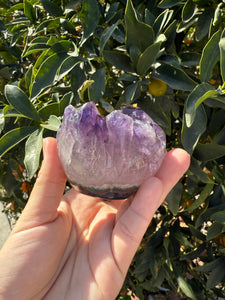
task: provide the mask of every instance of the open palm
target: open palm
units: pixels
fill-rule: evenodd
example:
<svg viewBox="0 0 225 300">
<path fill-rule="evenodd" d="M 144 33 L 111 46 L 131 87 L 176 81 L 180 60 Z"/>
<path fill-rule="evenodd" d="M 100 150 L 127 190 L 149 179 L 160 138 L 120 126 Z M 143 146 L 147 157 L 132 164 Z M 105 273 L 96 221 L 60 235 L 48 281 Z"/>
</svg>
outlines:
<svg viewBox="0 0 225 300">
<path fill-rule="evenodd" d="M 176 149 L 169 152 L 156 176 L 145 181 L 135 195 L 126 200 L 103 201 L 97 198 L 90 197 L 79 193 L 72 189 L 63 196 L 66 178 L 58 158 L 55 139 L 49 138 L 44 142 L 44 159 L 42 167 L 28 203 L 15 227 L 0 253 L 0 299 L 22 300 L 39 299 L 69 299 L 86 300 L 115 299 L 122 285 L 132 259 L 143 236 L 156 210 L 162 202 L 167 194 L 187 169 L 189 164 L 189 157 L 186 152 L 180 149 Z"/>
</svg>

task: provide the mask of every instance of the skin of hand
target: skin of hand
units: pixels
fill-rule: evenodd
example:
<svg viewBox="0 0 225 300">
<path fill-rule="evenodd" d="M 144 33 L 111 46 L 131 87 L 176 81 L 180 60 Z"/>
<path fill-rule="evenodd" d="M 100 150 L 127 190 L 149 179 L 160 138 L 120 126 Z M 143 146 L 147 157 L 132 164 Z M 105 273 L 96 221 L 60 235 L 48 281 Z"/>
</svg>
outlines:
<svg viewBox="0 0 225 300">
<path fill-rule="evenodd" d="M 81 300 L 96 300 L 115 299 L 119 292 L 124 281 L 128 268 L 146 230 L 157 209 L 161 204 L 168 193 L 189 167 L 190 159 L 188 154 L 182 149 L 175 149 L 168 152 L 160 169 L 155 177 L 150 178 L 143 183 L 135 195 L 125 200 L 106 201 L 81 194 L 72 189 L 63 195 L 66 182 L 66 178 L 57 154 L 56 139 L 48 138 L 44 140 L 43 149 L 44 159 L 37 179 L 28 202 L 22 214 L 12 232 L 0 252 L 0 300 L 32 300 L 41 299 L 68 300 L 72 299 Z"/>
</svg>

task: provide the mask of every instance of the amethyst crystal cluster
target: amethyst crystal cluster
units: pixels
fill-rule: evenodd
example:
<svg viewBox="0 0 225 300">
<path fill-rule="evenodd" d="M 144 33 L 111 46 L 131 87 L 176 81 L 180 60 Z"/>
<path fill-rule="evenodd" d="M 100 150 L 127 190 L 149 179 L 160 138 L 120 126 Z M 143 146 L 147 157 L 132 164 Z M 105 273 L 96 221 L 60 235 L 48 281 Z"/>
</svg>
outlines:
<svg viewBox="0 0 225 300">
<path fill-rule="evenodd" d="M 70 105 L 65 110 L 62 123 L 57 133 L 57 144 L 59 156 L 69 181 L 79 191 L 86 194 L 107 199 L 122 199 L 126 198 L 137 190 L 140 184 L 147 178 L 154 175 L 159 168 L 164 158 L 166 141 L 165 135 L 162 129 L 144 112 L 138 108 L 128 107 L 113 111 L 105 117 L 100 115 L 94 102 L 85 103 L 79 110 Z"/>
</svg>

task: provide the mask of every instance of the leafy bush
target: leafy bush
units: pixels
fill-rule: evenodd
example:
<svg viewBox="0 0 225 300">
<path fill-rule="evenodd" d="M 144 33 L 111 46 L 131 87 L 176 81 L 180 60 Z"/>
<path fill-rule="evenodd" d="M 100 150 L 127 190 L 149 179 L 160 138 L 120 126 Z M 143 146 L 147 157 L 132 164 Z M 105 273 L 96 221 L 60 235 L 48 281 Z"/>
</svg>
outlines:
<svg viewBox="0 0 225 300">
<path fill-rule="evenodd" d="M 150 115 L 167 133 L 167 149 L 183 147 L 191 154 L 191 165 L 189 170 L 167 197 L 166 203 L 160 207 L 148 229 L 130 268 L 120 297 L 123 298 L 128 288 L 141 298 L 150 292 L 156 292 L 163 288 L 178 291 L 179 298 L 202 299 L 216 299 L 224 296 L 225 290 L 225 134 L 225 60 L 224 1 L 214 0 L 164 0 L 160 1 L 127 0 L 75 0 L 41 0 L 7 1 L 1 0 L 0 81 L 0 125 L 1 135 L 0 144 L 1 166 L 0 172 L 1 198 L 9 212 L 19 213 L 23 208 L 35 181 L 41 158 L 42 138 L 48 136 L 54 136 L 60 124 L 64 108 L 71 103 L 76 106 L 88 101 L 96 102 L 101 113 L 106 114 L 124 105 L 137 105 Z M 163 87 L 167 84 L 167 90 L 157 96 L 151 94 L 150 83 L 156 79 L 163 81 Z"/>
</svg>

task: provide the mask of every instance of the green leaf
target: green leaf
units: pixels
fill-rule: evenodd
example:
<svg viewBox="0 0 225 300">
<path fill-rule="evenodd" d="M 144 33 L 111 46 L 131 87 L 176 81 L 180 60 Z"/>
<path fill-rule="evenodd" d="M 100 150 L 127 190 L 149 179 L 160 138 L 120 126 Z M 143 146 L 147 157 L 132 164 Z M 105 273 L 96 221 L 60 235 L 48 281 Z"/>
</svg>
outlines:
<svg viewBox="0 0 225 300">
<path fill-rule="evenodd" d="M 101 105 L 103 109 L 104 109 L 109 113 L 111 113 L 114 109 L 114 108 L 111 104 L 106 101 L 105 102 L 102 98 L 100 101 L 100 103 Z"/>
<path fill-rule="evenodd" d="M 199 65 L 201 56 L 199 53 L 193 52 L 182 52 L 181 54 L 180 52 L 181 65 L 185 67 L 194 67 L 192 66 L 197 67 Z"/>
<path fill-rule="evenodd" d="M 86 79 L 86 75 L 83 69 L 81 69 L 80 65 L 77 65 L 71 72 L 71 88 L 76 98 L 77 96 L 78 98 L 78 90 Z"/>
<path fill-rule="evenodd" d="M 50 116 L 47 122 L 46 123 L 41 125 L 43 128 L 54 131 L 58 131 L 60 124 L 61 126 L 61 122 L 60 120 L 57 116 L 53 115 L 50 115 Z"/>
<path fill-rule="evenodd" d="M 38 113 L 33 105 L 30 101 L 27 96 L 19 87 L 12 85 L 6 85 L 5 88 L 5 94 L 8 101 L 18 112 L 27 117 L 34 120 L 40 120 L 39 114 Z"/>
<path fill-rule="evenodd" d="M 196 86 L 195 80 L 194 82 L 184 71 L 180 69 L 170 65 L 163 64 L 158 67 L 155 70 L 152 74 L 152 76 L 161 80 L 167 83 L 173 89 L 190 91 Z"/>
<path fill-rule="evenodd" d="M 83 0 L 82 3 L 82 10 L 80 16 L 83 22 L 83 25 L 84 31 L 81 44 L 83 44 L 94 32 L 98 24 L 100 16 L 100 12 L 98 6 L 98 4 L 96 0 Z"/>
<path fill-rule="evenodd" d="M 138 81 L 131 84 L 126 88 L 124 92 L 121 96 L 119 100 L 116 105 L 116 109 L 117 107 L 118 109 L 123 105 L 130 105 L 134 99 L 137 91 L 140 85 L 140 82 Z"/>
<path fill-rule="evenodd" d="M 54 19 L 46 20 L 42 22 L 41 23 L 41 24 L 36 27 L 36 31 L 34 32 L 39 33 L 47 29 L 51 29 L 56 28 L 59 26 L 60 22 L 60 18 L 56 18 L 56 16 Z"/>
<path fill-rule="evenodd" d="M 37 130 L 38 127 L 34 126 L 31 126 L 27 127 L 23 127 L 17 128 L 7 132 L 7 133 L 0 138 L 0 155 L 1 157 L 8 151 L 15 146 L 20 142 L 26 138 L 36 130 Z"/>
<path fill-rule="evenodd" d="M 119 4 L 121 3 L 117 2 L 114 2 L 113 4 L 112 2 L 107 12 L 106 19 L 107 24 L 116 14 L 118 10 Z"/>
<path fill-rule="evenodd" d="M 156 19 L 153 25 L 153 29 L 155 33 L 156 36 L 158 36 L 166 26 L 172 17 L 173 13 L 173 11 L 168 9 L 167 9 L 163 11 Z"/>
<path fill-rule="evenodd" d="M 105 81 L 106 83 L 105 76 L 105 68 L 100 68 L 102 69 L 98 69 L 92 76 L 91 79 L 95 81 L 94 82 L 88 89 L 88 92 L 90 101 L 94 101 L 96 103 L 101 99 L 104 93 L 105 89 Z"/>
<path fill-rule="evenodd" d="M 34 176 L 39 167 L 40 153 L 41 153 L 42 145 L 43 129 L 39 128 L 32 133 L 27 140 L 25 146 L 25 156 L 24 161 L 25 167 L 27 171 L 27 174 L 30 179 Z"/>
<path fill-rule="evenodd" d="M 162 43 L 160 42 L 150 45 L 142 54 L 141 54 L 138 60 L 137 67 L 137 73 L 142 76 L 148 71 L 151 66 L 155 61 L 160 49 L 160 47 Z"/>
<path fill-rule="evenodd" d="M 30 45 L 39 44 L 47 44 L 47 43 L 49 39 L 49 37 L 45 36 L 39 36 L 37 37 L 32 40 L 31 39 Z"/>
<path fill-rule="evenodd" d="M 202 266 L 199 266 L 194 269 L 201 272 L 209 272 L 216 268 L 223 263 L 223 262 L 222 258 L 218 258 L 208 263 L 206 263 Z"/>
<path fill-rule="evenodd" d="M 206 287 L 210 289 L 216 286 L 223 281 L 223 279 L 225 275 L 225 263 L 224 261 L 220 261 L 222 262 L 213 270 L 212 271 L 209 275 L 207 282 Z"/>
<path fill-rule="evenodd" d="M 198 18 L 198 21 L 197 21 L 195 33 L 196 39 L 198 41 L 202 40 L 209 32 L 210 31 L 210 27 L 212 20 L 213 16 L 213 12 L 215 12 L 210 8 L 212 7 L 207 8 L 207 6 L 201 13 Z M 199 11 L 198 13 L 200 13 Z"/>
<path fill-rule="evenodd" d="M 211 38 L 207 43 L 202 52 L 202 56 L 200 62 L 200 78 L 201 82 L 206 82 L 211 78 L 214 66 L 218 61 L 220 57 L 219 41 L 220 41 L 221 30 L 218 30 Z"/>
<path fill-rule="evenodd" d="M 120 70 L 123 70 L 127 72 L 132 72 L 134 71 L 132 66 L 131 63 L 129 56 L 120 51 L 112 50 L 104 50 L 103 53 L 104 58 L 113 65 Z"/>
<path fill-rule="evenodd" d="M 184 279 L 184 278 L 179 275 L 177 278 L 177 279 L 179 286 L 185 295 L 190 298 L 194 300 L 198 300 L 197 299 L 192 288 Z"/>
<path fill-rule="evenodd" d="M 155 20 L 155 16 L 153 14 L 150 10 L 146 8 L 145 11 L 145 19 L 144 17 L 145 23 L 146 23 L 151 26 L 153 25 Z"/>
<path fill-rule="evenodd" d="M 4 129 L 5 121 L 4 114 L 3 110 L 0 110 L 0 135 L 3 129 Z"/>
<path fill-rule="evenodd" d="M 197 208 L 203 203 L 205 202 L 205 201 L 208 197 L 212 191 L 214 186 L 214 183 L 210 183 L 206 185 L 199 196 L 193 203 L 193 204 L 189 206 L 186 210 L 187 211 L 192 211 Z"/>
<path fill-rule="evenodd" d="M 207 233 L 207 241 L 209 241 L 215 238 L 215 237 L 223 232 L 223 227 L 224 227 L 221 223 L 215 222 L 208 228 Z"/>
<path fill-rule="evenodd" d="M 186 124 L 185 120 L 183 120 L 181 136 L 182 143 L 184 147 L 189 154 L 193 154 L 192 153 L 198 142 L 200 137 L 205 130 L 206 130 L 207 118 L 204 108 L 201 104 L 197 109 L 196 112 L 196 116 L 194 120 L 194 121 L 190 127 L 187 127 Z"/>
<path fill-rule="evenodd" d="M 60 80 L 65 76 L 78 64 L 85 60 L 84 58 L 77 56 L 69 56 L 67 57 L 66 57 L 60 66 L 58 70 L 56 75 L 55 80 L 59 81 Z"/>
<path fill-rule="evenodd" d="M 190 127 L 193 123 L 195 119 L 196 111 L 196 110 L 201 103 L 205 100 L 209 98 L 213 98 L 220 94 L 219 93 L 217 90 L 212 89 L 212 86 L 206 83 L 203 83 L 199 85 L 189 94 L 185 107 L 185 120 L 187 127 Z"/>
<path fill-rule="evenodd" d="M 24 13 L 29 20 L 33 23 L 37 22 L 36 21 L 36 14 L 35 9 L 29 0 L 25 0 L 23 1 L 24 7 Z"/>
<path fill-rule="evenodd" d="M 177 5 L 178 4 L 182 2 L 181 0 L 162 0 L 158 5 L 159 8 L 164 8 L 162 9 L 169 8 L 170 8 Z"/>
<path fill-rule="evenodd" d="M 28 88 L 26 89 L 30 91 L 30 87 L 33 73 L 33 67 L 31 64 L 28 68 L 27 72 L 26 70 L 25 79 L 25 87 Z"/>
<path fill-rule="evenodd" d="M 198 143 L 198 145 L 196 146 L 194 154 L 195 158 L 196 158 L 201 161 L 208 161 L 212 160 L 217 159 L 224 156 L 225 154 L 225 147 L 224 145 L 220 145 L 213 142 L 212 143 L 208 143 L 204 144 Z"/>
<path fill-rule="evenodd" d="M 60 116 L 60 103 L 56 102 L 52 103 L 51 103 L 41 107 L 42 108 L 38 111 L 41 116 L 44 120 L 47 120 L 51 114 L 52 115 Z"/>
<path fill-rule="evenodd" d="M 45 10 L 51 15 L 57 17 L 59 17 L 63 15 L 63 12 L 60 6 L 59 6 L 52 1 L 48 0 L 41 0 L 41 2 Z"/>
<path fill-rule="evenodd" d="M 174 187 L 169 193 L 167 196 L 165 201 L 168 203 L 168 207 L 171 212 L 175 215 L 178 213 L 180 201 L 181 199 L 181 195 L 183 190 L 183 186 L 181 182 L 178 182 Z"/>
<path fill-rule="evenodd" d="M 191 159 L 191 163 L 189 169 L 192 173 L 196 176 L 204 183 L 209 183 L 213 181 L 208 177 L 208 175 L 203 170 L 201 166 L 201 162 L 200 162 L 197 160 L 192 156 Z"/>
<path fill-rule="evenodd" d="M 225 34 L 225 29 L 222 34 L 222 37 L 219 42 L 220 56 L 220 62 L 221 74 L 223 82 L 225 82 L 225 36 L 224 38 Z"/>
<path fill-rule="evenodd" d="M 220 211 L 215 213 L 210 217 L 216 221 L 223 224 L 224 226 L 225 224 L 225 211 Z"/>
<path fill-rule="evenodd" d="M 222 20 L 223 12 L 223 8 L 222 10 L 223 3 L 219 3 L 216 8 L 214 13 L 213 26 L 215 26 L 220 25 L 220 24 Z"/>
<path fill-rule="evenodd" d="M 38 44 L 32 44 L 27 50 L 24 55 L 24 57 L 25 57 L 31 54 L 41 51 L 45 50 L 50 48 L 50 46 L 46 44 L 40 43 Z"/>
<path fill-rule="evenodd" d="M 101 55 L 107 42 L 112 35 L 116 28 L 117 28 L 118 24 L 118 22 L 114 24 L 113 25 L 106 28 L 102 34 L 100 40 L 99 49 Z"/>
<path fill-rule="evenodd" d="M 31 99 L 35 98 L 42 93 L 45 89 L 53 84 L 57 71 L 61 64 L 67 56 L 66 54 L 62 53 L 55 53 L 46 59 L 39 68 L 34 80 L 31 92 Z"/>
<path fill-rule="evenodd" d="M 197 7 L 195 3 L 191 0 L 188 0 L 183 7 L 182 12 L 182 18 L 184 22 L 188 22 L 194 15 L 197 9 Z"/>
<path fill-rule="evenodd" d="M 138 20 L 136 12 L 134 8 L 131 0 L 127 0 L 127 3 L 125 12 L 125 16 L 126 38 L 126 48 L 129 50 L 131 46 L 137 46 L 140 51 L 142 52 L 154 42 L 155 36 L 154 32 L 152 27 Z"/>
<path fill-rule="evenodd" d="M 60 108 L 59 107 L 60 116 L 63 115 L 65 109 L 70 103 L 71 105 L 74 96 L 72 92 L 67 92 L 69 93 L 65 94 L 59 104 Z"/>
</svg>

